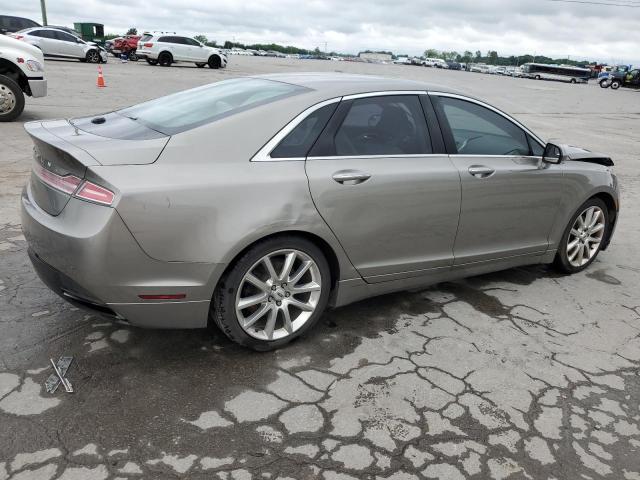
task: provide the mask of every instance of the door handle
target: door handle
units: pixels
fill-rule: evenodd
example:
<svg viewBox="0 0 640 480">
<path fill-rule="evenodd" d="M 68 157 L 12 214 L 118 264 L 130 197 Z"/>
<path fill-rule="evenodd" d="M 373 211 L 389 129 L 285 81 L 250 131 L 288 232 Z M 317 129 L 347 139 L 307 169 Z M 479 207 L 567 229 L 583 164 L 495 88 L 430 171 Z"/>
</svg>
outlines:
<svg viewBox="0 0 640 480">
<path fill-rule="evenodd" d="M 337 182 L 341 184 L 346 184 L 349 182 L 354 182 L 348 184 L 352 185 L 356 185 L 364 182 L 372 176 L 369 174 L 364 172 L 352 170 L 343 170 L 337 172 L 333 174 L 332 178 Z"/>
<path fill-rule="evenodd" d="M 495 173 L 495 169 L 485 166 L 477 165 L 473 165 L 468 168 L 468 172 L 473 176 L 477 178 L 487 178 L 491 176 Z"/>
</svg>

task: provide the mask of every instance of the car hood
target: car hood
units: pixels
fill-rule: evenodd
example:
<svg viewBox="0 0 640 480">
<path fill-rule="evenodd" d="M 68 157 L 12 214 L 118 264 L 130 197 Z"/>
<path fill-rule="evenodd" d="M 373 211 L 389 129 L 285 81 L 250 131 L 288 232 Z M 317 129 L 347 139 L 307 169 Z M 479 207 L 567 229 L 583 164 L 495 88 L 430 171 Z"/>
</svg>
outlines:
<svg viewBox="0 0 640 480">
<path fill-rule="evenodd" d="M 600 153 L 592 152 L 588 150 L 570 145 L 560 145 L 563 152 L 563 160 L 578 161 L 599 164 L 605 166 L 612 166 L 615 164 L 610 157 Z"/>
</svg>

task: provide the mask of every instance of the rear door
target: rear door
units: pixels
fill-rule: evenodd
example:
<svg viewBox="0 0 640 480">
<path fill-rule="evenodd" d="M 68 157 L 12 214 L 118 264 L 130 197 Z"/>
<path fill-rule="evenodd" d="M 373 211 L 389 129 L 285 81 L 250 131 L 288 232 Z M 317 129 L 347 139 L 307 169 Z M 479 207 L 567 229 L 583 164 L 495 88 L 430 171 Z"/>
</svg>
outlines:
<svg viewBox="0 0 640 480">
<path fill-rule="evenodd" d="M 475 100 L 448 94 L 431 94 L 451 159 L 460 174 L 462 190 L 462 201 L 459 227 L 454 249 L 455 265 L 491 260 L 520 255 L 539 254 L 547 250 L 549 234 L 561 202 L 564 188 L 562 166 L 543 163 L 541 159 L 543 148 L 541 143 L 514 121 L 495 109 Z"/>
<path fill-rule="evenodd" d="M 311 193 L 317 209 L 339 240 L 353 264 L 365 280 L 372 283 L 417 276 L 424 276 L 450 268 L 453 261 L 453 246 L 457 228 L 460 205 L 460 182 L 457 170 L 445 152 L 439 132 L 427 127 L 425 108 L 430 125 L 437 125 L 425 92 L 386 92 L 345 97 L 306 159 L 306 169 Z"/>
<path fill-rule="evenodd" d="M 29 32 L 29 36 L 36 39 L 33 44 L 39 47 L 42 51 L 44 55 L 49 56 L 60 56 L 61 54 L 59 44 L 56 39 L 54 30 L 39 29 Z"/>
</svg>

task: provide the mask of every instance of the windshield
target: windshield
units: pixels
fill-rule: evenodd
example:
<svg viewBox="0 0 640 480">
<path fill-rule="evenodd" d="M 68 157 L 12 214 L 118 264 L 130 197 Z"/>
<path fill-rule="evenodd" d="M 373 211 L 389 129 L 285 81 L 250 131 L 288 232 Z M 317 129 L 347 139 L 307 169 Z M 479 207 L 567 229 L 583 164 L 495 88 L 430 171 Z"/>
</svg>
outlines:
<svg viewBox="0 0 640 480">
<path fill-rule="evenodd" d="M 269 80 L 249 78 L 222 81 L 163 97 L 118 111 L 119 114 L 137 121 L 154 130 L 167 135 L 173 135 L 270 102 L 307 91 L 305 87 Z"/>
</svg>

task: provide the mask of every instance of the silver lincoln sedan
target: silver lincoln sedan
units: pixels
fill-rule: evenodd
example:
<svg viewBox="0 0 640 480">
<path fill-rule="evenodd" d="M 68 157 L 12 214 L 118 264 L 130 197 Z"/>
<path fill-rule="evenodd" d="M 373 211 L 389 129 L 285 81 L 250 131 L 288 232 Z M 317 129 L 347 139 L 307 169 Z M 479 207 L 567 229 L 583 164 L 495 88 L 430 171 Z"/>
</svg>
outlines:
<svg viewBox="0 0 640 480">
<path fill-rule="evenodd" d="M 411 81 L 330 73 L 270 75 L 222 81 L 94 117 L 28 123 L 25 127 L 35 143 L 33 172 L 22 196 L 22 222 L 31 260 L 43 281 L 68 302 L 145 327 L 194 328 L 213 322 L 232 340 L 260 351 L 279 347 L 311 329 L 327 306 L 336 307 L 377 295 L 527 264 L 554 263 L 562 272 L 573 273 L 586 268 L 609 243 L 618 217 L 619 193 L 610 158 L 574 147 L 549 144 L 507 114 L 479 100 L 436 86 Z"/>
</svg>

